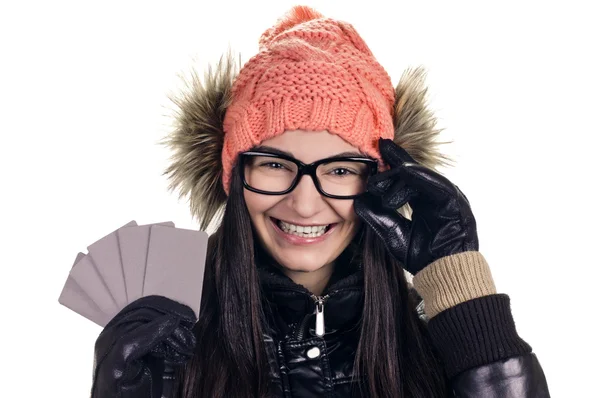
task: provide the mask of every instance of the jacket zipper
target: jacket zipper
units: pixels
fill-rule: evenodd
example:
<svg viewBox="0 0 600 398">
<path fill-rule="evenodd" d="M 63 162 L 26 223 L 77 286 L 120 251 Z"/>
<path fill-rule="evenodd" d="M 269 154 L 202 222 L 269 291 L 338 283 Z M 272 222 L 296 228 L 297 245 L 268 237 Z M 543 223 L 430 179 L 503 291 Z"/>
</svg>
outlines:
<svg viewBox="0 0 600 398">
<path fill-rule="evenodd" d="M 329 294 L 323 297 L 319 296 L 319 297 L 313 295 L 312 297 L 316 304 L 316 308 L 315 310 L 316 316 L 316 320 L 315 331 L 317 336 L 322 337 L 325 333 L 324 309 L 324 304 L 326 299 L 329 298 Z"/>
<path fill-rule="evenodd" d="M 315 310 L 314 314 L 316 315 L 315 331 L 317 336 L 322 337 L 325 333 L 324 308 L 325 302 L 334 292 L 323 296 L 310 295 L 315 303 Z M 302 340 L 304 336 L 304 332 L 309 319 L 312 314 L 307 314 L 303 319 L 298 326 L 295 335 L 295 340 L 297 341 Z"/>
</svg>

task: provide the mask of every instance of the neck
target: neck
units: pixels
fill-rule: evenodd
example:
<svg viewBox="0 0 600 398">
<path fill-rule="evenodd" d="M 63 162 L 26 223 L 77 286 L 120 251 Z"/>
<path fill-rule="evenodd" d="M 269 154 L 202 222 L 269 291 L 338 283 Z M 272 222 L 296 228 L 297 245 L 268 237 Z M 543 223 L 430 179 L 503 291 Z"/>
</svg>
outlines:
<svg viewBox="0 0 600 398">
<path fill-rule="evenodd" d="M 309 272 L 301 271 L 295 271 L 282 268 L 283 273 L 296 283 L 303 286 L 312 293 L 317 296 L 320 296 L 323 292 L 329 281 L 333 273 L 334 267 L 334 261 L 317 270 Z"/>
</svg>

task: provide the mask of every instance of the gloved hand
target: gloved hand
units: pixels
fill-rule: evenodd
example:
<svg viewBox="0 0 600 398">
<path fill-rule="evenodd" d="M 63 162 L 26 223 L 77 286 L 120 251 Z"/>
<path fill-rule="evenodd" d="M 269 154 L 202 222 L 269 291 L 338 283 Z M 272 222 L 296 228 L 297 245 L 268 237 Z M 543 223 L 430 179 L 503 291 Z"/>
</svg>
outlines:
<svg viewBox="0 0 600 398">
<path fill-rule="evenodd" d="M 367 192 L 354 200 L 354 209 L 358 216 L 369 225 L 384 242 L 392 255 L 402 263 L 407 271 L 415 275 L 429 264 L 442 257 L 462 252 L 479 250 L 476 222 L 467 199 L 460 189 L 443 176 L 436 172 L 419 164 L 402 148 L 389 139 L 379 139 L 380 151 L 383 159 L 390 165 L 390 169 L 372 176 L 368 183 Z M 407 219 L 395 210 L 408 202 L 413 210 L 412 220 Z"/>
<path fill-rule="evenodd" d="M 91 398 L 142 398 L 161 398 L 162 390 L 162 378 L 166 361 L 170 367 L 182 365 L 192 357 L 196 341 L 192 329 L 196 321 L 196 316 L 191 308 L 163 296 L 146 296 L 134 301 L 121 310 L 105 327 L 96 341 L 94 379 Z"/>
</svg>

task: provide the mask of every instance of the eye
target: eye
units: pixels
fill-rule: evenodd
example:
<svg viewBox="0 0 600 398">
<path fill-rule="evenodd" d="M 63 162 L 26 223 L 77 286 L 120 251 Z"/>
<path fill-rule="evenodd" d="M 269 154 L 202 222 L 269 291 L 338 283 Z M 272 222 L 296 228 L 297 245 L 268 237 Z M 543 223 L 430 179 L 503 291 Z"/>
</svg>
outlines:
<svg viewBox="0 0 600 398">
<path fill-rule="evenodd" d="M 265 167 L 274 168 L 279 168 L 283 167 L 280 163 L 272 162 L 269 162 L 261 164 L 261 166 Z"/>
<path fill-rule="evenodd" d="M 349 169 L 345 168 L 334 168 L 330 173 L 336 176 L 343 176 L 352 175 L 356 175 L 357 173 Z"/>
<path fill-rule="evenodd" d="M 264 162 L 259 165 L 262 169 L 263 168 L 271 170 L 281 170 L 285 169 L 289 170 L 289 167 L 281 163 L 270 161 L 266 162 Z"/>
</svg>

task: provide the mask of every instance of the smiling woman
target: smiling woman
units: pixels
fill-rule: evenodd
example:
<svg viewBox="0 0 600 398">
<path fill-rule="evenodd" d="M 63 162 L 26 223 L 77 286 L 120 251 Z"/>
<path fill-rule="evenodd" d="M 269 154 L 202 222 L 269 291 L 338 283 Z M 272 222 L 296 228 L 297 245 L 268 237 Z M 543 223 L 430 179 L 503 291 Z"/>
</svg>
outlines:
<svg viewBox="0 0 600 398">
<path fill-rule="evenodd" d="M 390 78 L 351 24 L 328 18 L 307 7 L 295 7 L 260 37 L 260 51 L 237 72 L 230 53 L 201 82 L 196 75 L 188 90 L 174 101 L 179 107 L 176 129 L 163 141 L 176 153 L 166 172 L 171 180 L 170 188 L 190 196 L 191 209 L 203 230 L 215 219 L 219 228 L 210 238 L 199 319 L 192 330 L 196 343 L 192 358 L 181 366 L 162 360 L 153 344 L 161 342 L 183 359 L 181 336 L 174 325 L 150 324 L 133 344 L 149 346 L 148 353 L 129 375 L 114 371 L 114 389 L 129 396 L 184 398 L 315 397 L 441 398 L 446 397 L 549 397 L 544 373 L 532 349 L 516 332 L 508 295 L 497 293 L 487 262 L 480 252 L 475 219 L 465 194 L 434 169 L 450 160 L 438 151 L 436 120 L 426 106 L 422 70 L 407 70 L 394 90 Z M 406 280 L 406 273 L 413 274 L 413 285 Z M 127 350 L 118 358 L 127 363 Z"/>
</svg>

